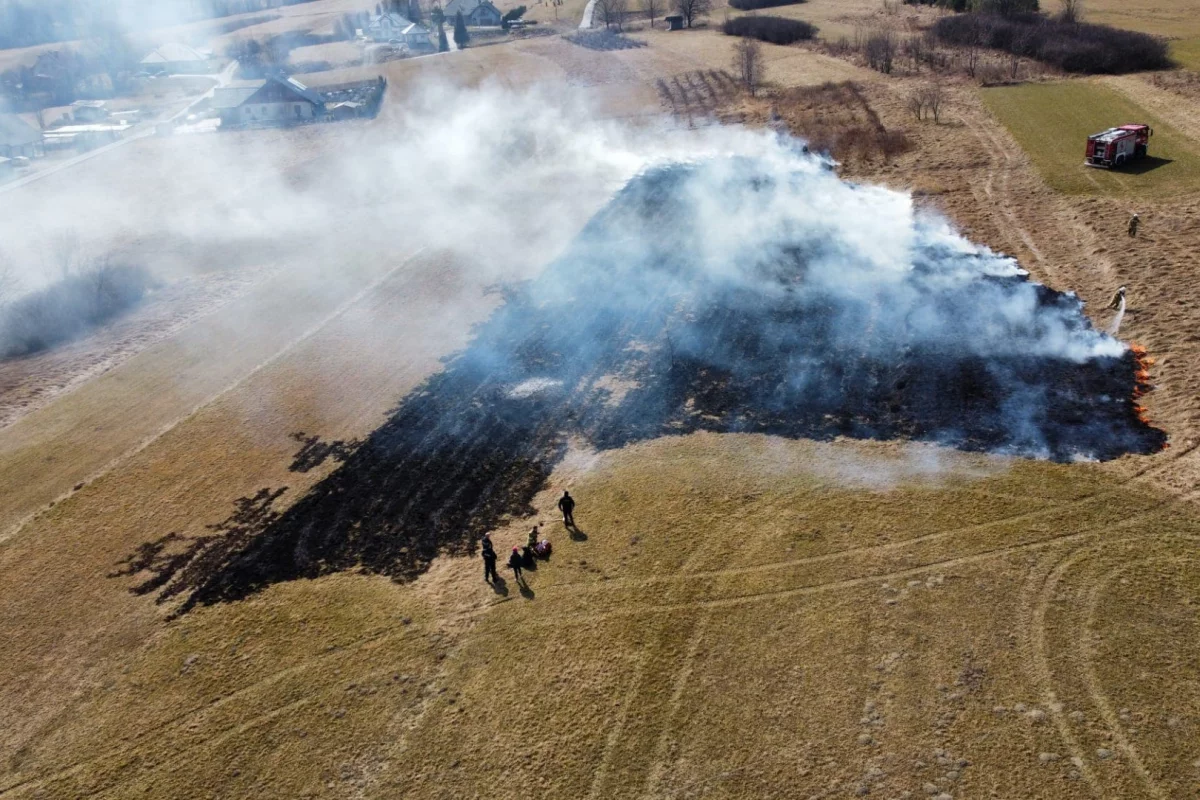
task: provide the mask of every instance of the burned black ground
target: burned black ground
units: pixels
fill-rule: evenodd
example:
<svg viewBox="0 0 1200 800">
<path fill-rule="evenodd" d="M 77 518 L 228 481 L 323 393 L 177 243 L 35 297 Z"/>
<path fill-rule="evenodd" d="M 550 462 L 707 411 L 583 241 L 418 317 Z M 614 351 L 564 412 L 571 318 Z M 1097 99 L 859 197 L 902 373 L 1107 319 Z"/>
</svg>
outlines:
<svg viewBox="0 0 1200 800">
<path fill-rule="evenodd" d="M 848 294 L 854 275 L 835 281 L 817 274 L 844 245 L 809 229 L 782 238 L 767 220 L 762 198 L 789 189 L 754 162 L 721 169 L 715 178 L 699 165 L 664 168 L 634 179 L 585 229 L 572 248 L 478 328 L 472 344 L 400 403 L 384 424 L 357 446 L 338 448 L 339 467 L 283 512 L 270 511 L 275 492 L 246 499 L 216 534 L 188 542 L 166 537 L 130 558 L 122 574 L 151 573 L 137 590 L 159 591 L 162 599 L 186 594 L 184 606 L 239 599 L 272 583 L 344 570 L 362 570 L 403 580 L 417 577 L 439 553 L 469 554 L 481 536 L 505 518 L 532 514 L 531 503 L 575 437 L 601 450 L 666 435 L 698 431 L 747 432 L 819 439 L 838 437 L 930 439 L 960 448 L 1067 460 L 1152 452 L 1162 448 L 1166 435 L 1139 420 L 1133 402 L 1135 364 L 1131 353 L 1079 358 L 1046 351 L 1060 339 L 1097 340 L 1076 299 L 1011 275 L 980 273 L 969 280 L 947 280 L 973 258 L 935 240 L 917 253 L 911 271 Z M 713 242 L 695 197 L 716 187 L 722 214 L 762 216 L 731 242 Z M 810 175 L 796 180 L 822 185 L 836 178 Z"/>
</svg>

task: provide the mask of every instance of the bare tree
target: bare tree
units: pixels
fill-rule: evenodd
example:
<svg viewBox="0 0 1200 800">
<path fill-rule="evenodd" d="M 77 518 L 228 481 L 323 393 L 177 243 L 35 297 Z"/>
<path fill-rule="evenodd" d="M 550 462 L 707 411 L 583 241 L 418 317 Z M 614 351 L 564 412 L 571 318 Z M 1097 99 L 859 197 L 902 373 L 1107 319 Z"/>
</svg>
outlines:
<svg viewBox="0 0 1200 800">
<path fill-rule="evenodd" d="M 925 112 L 925 96 L 923 90 L 914 90 L 905 97 L 905 107 L 911 112 L 918 121 L 922 120 Z"/>
<path fill-rule="evenodd" d="M 735 73 L 739 76 L 739 80 L 752 96 L 756 94 L 757 87 L 761 82 L 763 69 L 761 47 L 760 43 L 755 39 L 743 36 L 735 43 L 733 65 Z"/>
<path fill-rule="evenodd" d="M 865 44 L 865 53 L 868 64 L 871 68 L 889 75 L 893 68 L 896 49 L 896 40 L 891 30 L 885 28 L 876 30 L 869 35 Z"/>
<path fill-rule="evenodd" d="M 1058 16 L 1060 21 L 1073 24 L 1082 21 L 1084 15 L 1083 0 L 1060 0 L 1060 12 Z"/>
<path fill-rule="evenodd" d="M 910 58 L 912 62 L 913 69 L 918 70 L 926 58 L 926 52 L 927 46 L 926 39 L 921 35 L 915 35 L 907 38 L 904 43 L 904 50 Z"/>
<path fill-rule="evenodd" d="M 945 95 L 943 87 L 941 83 L 936 80 L 925 88 L 923 92 L 924 98 L 924 104 L 933 118 L 936 124 L 940 124 L 940 113 L 945 104 Z"/>
<path fill-rule="evenodd" d="M 595 12 L 599 14 L 605 25 L 606 30 L 615 27 L 617 31 L 621 31 L 628 5 L 628 0 L 596 0 Z"/>
<path fill-rule="evenodd" d="M 660 16 L 663 10 L 663 6 L 664 0 L 643 0 L 643 9 L 650 22 L 650 27 L 653 29 L 656 17 Z"/>
<path fill-rule="evenodd" d="M 628 0 L 608 0 L 613 9 L 614 20 L 616 27 L 619 32 L 623 30 L 623 25 L 627 16 L 629 4 Z"/>
<path fill-rule="evenodd" d="M 980 51 L 978 46 L 974 44 L 970 44 L 965 47 L 963 61 L 966 73 L 972 78 L 976 77 L 978 71 L 980 60 Z"/>
<path fill-rule="evenodd" d="M 50 241 L 49 249 L 53 263 L 59 270 L 64 278 L 70 276 L 79 265 L 81 254 L 81 244 L 79 235 L 75 230 L 65 229 L 56 234 Z"/>
<path fill-rule="evenodd" d="M 689 28 L 693 27 L 693 23 L 699 18 L 707 14 L 711 8 L 711 0 L 674 0 L 675 9 L 683 18 L 685 26 Z"/>
</svg>

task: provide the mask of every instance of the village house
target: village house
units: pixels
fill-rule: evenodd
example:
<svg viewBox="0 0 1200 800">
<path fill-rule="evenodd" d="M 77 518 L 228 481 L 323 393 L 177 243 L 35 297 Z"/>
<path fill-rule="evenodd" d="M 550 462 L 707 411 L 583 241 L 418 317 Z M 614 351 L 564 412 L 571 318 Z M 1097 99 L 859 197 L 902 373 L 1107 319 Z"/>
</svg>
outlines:
<svg viewBox="0 0 1200 800">
<path fill-rule="evenodd" d="M 373 41 L 380 42 L 403 41 L 404 33 L 415 24 L 398 13 L 388 12 L 376 15 L 370 20 L 364 34 Z"/>
<path fill-rule="evenodd" d="M 411 23 L 403 29 L 397 39 L 412 50 L 435 50 L 431 30 L 417 23 Z"/>
<path fill-rule="evenodd" d="M 219 113 L 222 127 L 236 127 L 254 125 L 274 125 L 297 124 L 320 119 L 324 113 L 324 103 L 320 95 L 292 77 L 272 76 L 264 81 L 250 85 L 216 88 L 210 106 Z"/>
<path fill-rule="evenodd" d="M 140 66 L 143 71 L 153 74 L 165 73 L 170 74 L 191 75 L 208 74 L 214 72 L 218 66 L 211 51 L 195 49 L 187 45 L 176 43 L 167 43 L 153 50 L 140 61 Z"/>
<path fill-rule="evenodd" d="M 105 102 L 98 100 L 78 100 L 70 104 L 70 111 L 72 119 L 80 123 L 88 123 L 104 121 L 110 116 Z"/>
<path fill-rule="evenodd" d="M 502 14 L 490 0 L 450 0 L 444 8 L 443 12 L 448 23 L 452 24 L 458 12 L 462 13 L 466 25 L 474 27 L 501 26 Z"/>
<path fill-rule="evenodd" d="M 0 157 L 9 158 L 23 157 L 32 158 L 43 154 L 42 135 L 40 131 L 14 114 L 0 114 Z"/>
</svg>

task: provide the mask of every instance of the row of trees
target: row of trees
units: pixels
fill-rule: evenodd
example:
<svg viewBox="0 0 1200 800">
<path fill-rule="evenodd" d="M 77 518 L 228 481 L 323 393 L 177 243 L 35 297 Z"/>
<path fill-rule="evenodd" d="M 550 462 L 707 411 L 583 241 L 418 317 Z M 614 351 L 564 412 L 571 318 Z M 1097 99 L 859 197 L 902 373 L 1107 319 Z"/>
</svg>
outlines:
<svg viewBox="0 0 1200 800">
<path fill-rule="evenodd" d="M 1052 65 L 1067 72 L 1090 74 L 1116 74 L 1165 68 L 1171 65 L 1166 44 L 1163 40 L 1146 34 L 1098 25 L 1070 21 L 1067 13 L 1053 19 L 1037 14 L 985 14 L 977 12 L 942 18 L 935 23 L 932 32 L 941 43 L 959 47 L 976 56 L 980 48 L 1004 51 L 1017 59 L 1024 57 Z M 1076 8 L 1072 15 L 1077 19 L 1079 14 Z"/>
<path fill-rule="evenodd" d="M 640 10 L 649 21 L 651 26 L 670 9 L 683 18 L 684 25 L 690 28 L 699 19 L 711 11 L 711 0 L 641 0 Z M 603 22 L 606 29 L 614 29 L 620 33 L 628 17 L 636 9 L 631 9 L 629 0 L 596 0 L 594 12 L 599 21 Z"/>
</svg>

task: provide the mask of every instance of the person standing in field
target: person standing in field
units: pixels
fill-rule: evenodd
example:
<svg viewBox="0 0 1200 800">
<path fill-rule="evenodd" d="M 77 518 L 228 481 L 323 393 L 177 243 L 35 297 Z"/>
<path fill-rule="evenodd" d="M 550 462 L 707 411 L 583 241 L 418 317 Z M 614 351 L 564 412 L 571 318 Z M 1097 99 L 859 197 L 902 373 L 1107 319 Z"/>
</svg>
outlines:
<svg viewBox="0 0 1200 800">
<path fill-rule="evenodd" d="M 1115 292 L 1106 308 L 1112 310 L 1119 310 L 1122 302 L 1125 298 L 1127 287 L 1122 285 Z"/>
<path fill-rule="evenodd" d="M 485 568 L 485 582 L 499 581 L 499 577 L 496 571 L 496 566 L 497 556 L 489 536 L 485 535 L 482 541 L 482 556 Z"/>
<path fill-rule="evenodd" d="M 1138 213 L 1133 213 L 1130 218 L 1128 224 L 1128 236 L 1132 238 L 1136 237 L 1140 220 Z"/>
<path fill-rule="evenodd" d="M 520 547 L 514 545 L 507 565 L 513 570 L 516 582 L 520 583 L 522 579 L 522 556 Z"/>
<path fill-rule="evenodd" d="M 569 527 L 574 527 L 575 523 L 573 517 L 573 513 L 575 505 L 574 499 L 569 495 L 569 491 L 564 491 L 563 495 L 558 502 L 558 507 L 563 515 L 564 524 Z"/>
</svg>

